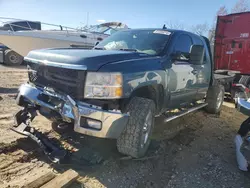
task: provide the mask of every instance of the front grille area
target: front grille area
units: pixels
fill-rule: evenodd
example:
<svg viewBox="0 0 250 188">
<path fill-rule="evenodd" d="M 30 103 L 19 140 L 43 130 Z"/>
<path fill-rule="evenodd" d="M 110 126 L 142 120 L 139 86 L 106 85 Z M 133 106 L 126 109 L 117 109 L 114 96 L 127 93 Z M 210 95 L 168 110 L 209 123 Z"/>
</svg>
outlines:
<svg viewBox="0 0 250 188">
<path fill-rule="evenodd" d="M 79 100 L 83 99 L 84 95 L 84 85 L 86 73 L 86 71 L 82 70 L 75 70 L 58 67 L 55 67 L 49 66 L 33 63 L 28 62 L 27 65 L 28 65 L 28 69 L 29 81 L 34 84 L 41 87 L 46 87 L 53 88 L 55 91 L 62 92 L 69 95 L 74 98 Z"/>
</svg>

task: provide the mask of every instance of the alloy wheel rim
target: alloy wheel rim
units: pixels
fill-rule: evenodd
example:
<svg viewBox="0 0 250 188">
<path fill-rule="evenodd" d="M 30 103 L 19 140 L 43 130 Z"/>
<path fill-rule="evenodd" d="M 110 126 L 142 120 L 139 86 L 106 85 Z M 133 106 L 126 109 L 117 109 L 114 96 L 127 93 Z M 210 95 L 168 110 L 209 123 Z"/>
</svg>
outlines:
<svg viewBox="0 0 250 188">
<path fill-rule="evenodd" d="M 143 148 L 146 144 L 148 142 L 149 136 L 152 126 L 152 120 L 153 120 L 152 116 L 152 112 L 150 111 L 147 115 L 145 119 L 144 125 L 142 131 L 141 144 L 141 148 Z"/>
<path fill-rule="evenodd" d="M 217 102 L 217 107 L 218 109 L 221 105 L 223 101 L 223 93 L 221 90 L 220 93 L 219 93 L 217 98 L 218 104 Z"/>
<path fill-rule="evenodd" d="M 13 55 L 12 56 L 11 54 L 10 59 L 13 63 L 17 63 L 18 61 L 18 60 L 17 56 Z"/>
</svg>

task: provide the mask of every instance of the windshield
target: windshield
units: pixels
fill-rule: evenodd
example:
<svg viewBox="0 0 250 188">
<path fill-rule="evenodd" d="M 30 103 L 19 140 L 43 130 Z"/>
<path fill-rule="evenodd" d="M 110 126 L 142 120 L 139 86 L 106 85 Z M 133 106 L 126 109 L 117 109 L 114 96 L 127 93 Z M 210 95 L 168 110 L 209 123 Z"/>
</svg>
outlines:
<svg viewBox="0 0 250 188">
<path fill-rule="evenodd" d="M 116 32 L 118 30 L 116 29 L 111 27 L 103 26 L 95 26 L 87 30 L 90 32 L 94 32 L 101 33 L 105 34 L 110 35 Z"/>
<path fill-rule="evenodd" d="M 7 30 L 14 31 L 18 31 L 35 30 L 41 30 L 41 24 L 40 22 L 26 21 L 18 21 L 14 22 L 10 22 L 5 24 L 1 27 L 0 26 L 0 30 L 4 30 L 9 31 Z"/>
<path fill-rule="evenodd" d="M 106 26 L 95 25 L 97 26 L 94 26 L 88 29 L 90 32 L 97 32 L 102 33 L 108 29 L 110 28 Z"/>
<path fill-rule="evenodd" d="M 170 32 L 169 32 L 165 30 L 127 30 L 125 31 L 121 31 L 117 32 L 104 40 L 97 45 L 96 48 L 103 48 L 107 50 L 124 50 L 129 49 L 144 53 L 151 55 L 157 55 L 162 51 L 166 44 L 169 38 Z"/>
<path fill-rule="evenodd" d="M 93 32 L 103 33 L 109 35 L 113 34 L 114 33 L 119 30 L 121 30 L 127 28 L 127 26 L 123 24 L 119 23 L 121 24 L 116 24 L 112 22 L 109 23 L 108 23 L 92 26 L 92 27 L 88 29 L 88 31 Z"/>
</svg>

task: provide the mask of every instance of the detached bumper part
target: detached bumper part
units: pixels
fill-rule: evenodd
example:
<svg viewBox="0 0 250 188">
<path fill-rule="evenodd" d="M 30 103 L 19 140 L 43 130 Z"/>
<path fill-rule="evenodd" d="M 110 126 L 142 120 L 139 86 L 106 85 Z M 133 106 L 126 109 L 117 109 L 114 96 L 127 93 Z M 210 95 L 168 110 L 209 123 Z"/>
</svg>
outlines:
<svg viewBox="0 0 250 188">
<path fill-rule="evenodd" d="M 59 113 L 64 121 L 69 121 L 69 119 L 74 119 L 74 131 L 80 133 L 92 136 L 103 138 L 118 138 L 126 125 L 128 120 L 129 115 L 125 114 L 115 111 L 106 111 L 94 106 L 87 103 L 82 102 L 78 101 L 74 101 L 69 95 L 60 94 L 53 92 L 47 90 L 42 88 L 34 87 L 28 84 L 23 84 L 19 89 L 19 93 L 17 98 L 17 102 L 19 105 L 21 99 L 24 100 L 32 105 L 36 106 L 36 105 L 44 107 Z M 46 96 L 46 101 L 42 96 Z"/>
<path fill-rule="evenodd" d="M 53 163 L 60 163 L 58 164 L 64 163 L 67 158 L 68 154 L 68 152 L 62 148 L 55 145 L 51 143 L 51 142 L 47 137 L 37 130 L 31 127 L 30 124 L 37 114 L 36 113 L 36 109 L 32 107 L 30 108 L 25 108 L 16 113 L 15 117 L 14 117 L 16 124 L 15 126 L 10 129 L 20 134 L 24 135 L 28 137 L 32 140 L 35 141 L 48 157 Z"/>
</svg>

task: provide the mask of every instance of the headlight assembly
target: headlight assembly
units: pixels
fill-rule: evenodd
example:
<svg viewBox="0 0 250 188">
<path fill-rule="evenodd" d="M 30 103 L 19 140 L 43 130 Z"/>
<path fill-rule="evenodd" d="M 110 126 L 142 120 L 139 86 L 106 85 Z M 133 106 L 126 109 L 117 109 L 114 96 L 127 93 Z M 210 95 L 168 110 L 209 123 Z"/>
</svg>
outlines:
<svg viewBox="0 0 250 188">
<path fill-rule="evenodd" d="M 122 88 L 122 80 L 123 82 L 122 75 L 119 73 L 100 73 L 89 72 L 87 75 L 85 86 L 84 97 L 87 98 L 109 99 L 112 99 L 121 98 L 123 93 Z"/>
</svg>

